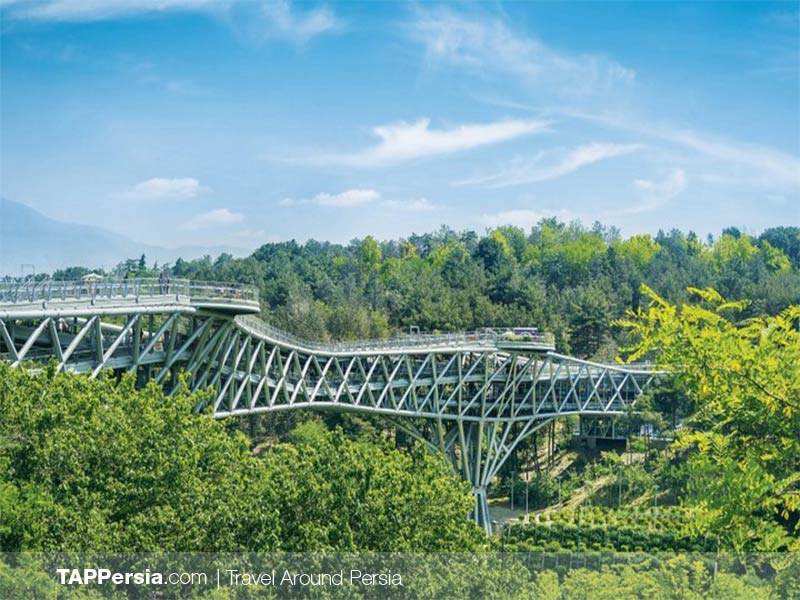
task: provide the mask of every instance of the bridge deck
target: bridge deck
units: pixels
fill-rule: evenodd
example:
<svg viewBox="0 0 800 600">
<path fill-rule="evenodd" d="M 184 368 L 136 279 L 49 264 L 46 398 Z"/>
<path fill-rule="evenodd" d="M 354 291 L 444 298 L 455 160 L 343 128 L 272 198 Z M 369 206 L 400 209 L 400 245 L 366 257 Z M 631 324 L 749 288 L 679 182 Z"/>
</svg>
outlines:
<svg viewBox="0 0 800 600">
<path fill-rule="evenodd" d="M 554 351 L 554 340 L 551 334 L 530 335 L 524 338 L 510 338 L 497 331 L 489 330 L 437 334 L 407 335 L 386 338 L 327 343 L 301 339 L 275 327 L 254 316 L 260 312 L 257 290 L 250 286 L 233 285 L 228 283 L 200 282 L 182 279 L 167 282 L 156 279 L 110 280 L 94 281 L 14 281 L 0 282 L 0 314 L 3 318 L 28 319 L 45 317 L 62 318 L 100 314 L 106 315 L 157 312 L 192 308 L 237 316 L 237 323 L 255 335 L 299 349 L 325 354 L 372 352 L 376 351 L 402 353 L 411 351 L 428 352 L 440 349 L 482 349 L 491 348 L 522 351 Z"/>
</svg>

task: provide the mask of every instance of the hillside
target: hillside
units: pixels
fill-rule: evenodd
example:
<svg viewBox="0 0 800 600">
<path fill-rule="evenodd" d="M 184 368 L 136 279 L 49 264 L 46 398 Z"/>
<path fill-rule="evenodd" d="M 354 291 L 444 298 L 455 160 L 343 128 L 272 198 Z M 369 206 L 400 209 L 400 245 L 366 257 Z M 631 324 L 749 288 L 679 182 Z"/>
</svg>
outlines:
<svg viewBox="0 0 800 600">
<path fill-rule="evenodd" d="M 197 258 L 207 254 L 229 253 L 235 256 L 242 256 L 248 253 L 246 249 L 223 246 L 206 247 L 190 246 L 167 248 L 142 243 L 102 228 L 54 220 L 27 206 L 4 198 L 0 198 L 0 275 L 19 276 L 23 265 L 23 272 L 28 275 L 34 268 L 37 273 L 48 272 L 74 265 L 83 265 L 91 268 L 100 267 L 109 268 L 128 258 L 145 254 L 149 261 L 172 262 L 180 257 L 186 259 Z"/>
</svg>

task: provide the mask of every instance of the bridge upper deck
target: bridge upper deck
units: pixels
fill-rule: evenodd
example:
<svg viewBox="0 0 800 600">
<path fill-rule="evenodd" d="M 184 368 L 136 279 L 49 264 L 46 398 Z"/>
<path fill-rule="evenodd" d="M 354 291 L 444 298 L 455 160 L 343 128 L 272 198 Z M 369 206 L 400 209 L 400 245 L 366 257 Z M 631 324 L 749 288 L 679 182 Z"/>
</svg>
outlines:
<svg viewBox="0 0 800 600">
<path fill-rule="evenodd" d="M 115 307 L 122 308 L 135 304 L 181 304 L 239 314 L 254 314 L 260 311 L 257 289 L 251 286 L 183 279 L 161 280 L 154 278 L 138 278 L 134 279 L 88 279 L 73 281 L 43 280 L 12 280 L 0 281 L 0 305 L 5 312 L 17 314 L 32 310 L 60 309 L 74 312 L 81 309 L 90 312 L 100 307 L 109 308 Z"/>
<path fill-rule="evenodd" d="M 257 289 L 252 286 L 183 279 L 161 280 L 154 278 L 131 279 L 96 279 L 73 281 L 41 280 L 12 280 L 0 281 L 0 314 L 7 318 L 19 318 L 85 316 L 101 312 L 107 314 L 122 314 L 134 312 L 162 312 L 203 309 L 236 317 L 237 323 L 255 335 L 289 346 L 324 354 L 405 351 L 432 351 L 441 349 L 494 348 L 506 351 L 549 352 L 555 349 L 553 334 L 545 333 L 522 336 L 511 336 L 501 331 L 489 329 L 472 332 L 463 332 L 405 335 L 396 337 L 331 343 L 316 342 L 302 339 L 270 325 L 255 316 L 260 310 Z"/>
</svg>

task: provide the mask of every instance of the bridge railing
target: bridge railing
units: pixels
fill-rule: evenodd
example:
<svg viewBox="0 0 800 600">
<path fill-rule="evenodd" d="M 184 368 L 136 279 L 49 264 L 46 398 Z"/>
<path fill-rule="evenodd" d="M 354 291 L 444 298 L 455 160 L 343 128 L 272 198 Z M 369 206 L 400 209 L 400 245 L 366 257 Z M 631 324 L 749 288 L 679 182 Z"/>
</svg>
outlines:
<svg viewBox="0 0 800 600">
<path fill-rule="evenodd" d="M 105 279 L 59 280 L 8 279 L 0 281 L 0 304 L 40 303 L 38 302 L 138 298 L 144 296 L 184 296 L 196 298 L 225 299 L 241 300 L 253 303 L 258 303 L 258 293 L 255 287 L 235 284 L 179 279 L 140 278 L 133 279 L 111 278 Z"/>
<path fill-rule="evenodd" d="M 499 342 L 508 339 L 502 331 L 487 329 L 471 332 L 457 332 L 437 334 L 417 334 L 343 342 L 318 342 L 300 338 L 268 324 L 256 317 L 248 316 L 240 316 L 236 319 L 242 325 L 273 340 L 296 347 L 325 352 L 346 352 L 404 348 L 437 348 L 470 345 L 494 347 Z M 530 338 L 526 341 L 548 345 L 552 344 L 552 336 L 543 333 L 538 339 Z"/>
<path fill-rule="evenodd" d="M 184 296 L 192 299 L 238 301 L 258 305 L 258 290 L 252 286 L 184 279 L 140 278 L 129 279 L 113 278 L 87 278 L 79 280 L 36 280 L 29 278 L 0 280 L 0 304 L 31 304 L 58 301 L 95 301 L 121 299 L 137 299 L 141 297 L 169 297 Z M 255 317 L 240 315 L 237 320 L 247 327 L 274 340 L 298 347 L 325 352 L 344 352 L 404 348 L 441 348 L 461 346 L 495 346 L 499 343 L 514 344 L 519 343 L 536 345 L 544 349 L 552 349 L 554 342 L 552 334 L 545 333 L 514 335 L 512 330 L 487 328 L 478 331 L 435 334 L 415 334 L 376 339 L 326 343 L 302 339 L 274 327 Z"/>
<path fill-rule="evenodd" d="M 424 347 L 434 345 L 439 346 L 469 342 L 492 344 L 496 341 L 496 334 L 487 332 L 435 334 L 423 334 L 364 340 L 360 340 L 349 342 L 321 342 L 304 339 L 274 327 L 255 317 L 247 316 L 240 316 L 237 320 L 247 328 L 274 340 L 302 348 L 323 351 L 347 351 L 368 350 L 384 348 L 411 347 Z"/>
</svg>

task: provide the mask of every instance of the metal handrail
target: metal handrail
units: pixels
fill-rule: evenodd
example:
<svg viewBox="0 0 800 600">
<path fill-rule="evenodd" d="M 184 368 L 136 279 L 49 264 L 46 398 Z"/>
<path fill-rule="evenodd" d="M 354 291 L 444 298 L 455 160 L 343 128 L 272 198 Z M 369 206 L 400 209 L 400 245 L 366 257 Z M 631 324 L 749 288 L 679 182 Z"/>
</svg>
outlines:
<svg viewBox="0 0 800 600">
<path fill-rule="evenodd" d="M 318 342 L 300 338 L 268 324 L 258 317 L 246 315 L 237 316 L 238 323 L 248 329 L 278 342 L 282 342 L 295 347 L 326 352 L 347 352 L 382 349 L 411 348 L 424 348 L 472 345 L 471 346 L 494 346 L 505 340 L 504 335 L 496 330 L 487 329 L 471 332 L 456 332 L 437 334 L 418 334 L 342 342 Z M 524 341 L 552 345 L 551 336 L 544 334 Z"/>
<path fill-rule="evenodd" d="M 242 300 L 251 303 L 258 303 L 258 290 L 252 286 L 218 282 L 196 281 L 185 279 L 138 278 L 133 279 L 111 278 L 95 280 L 71 280 L 65 281 L 49 279 L 37 281 L 30 279 L 14 279 L 0 280 L 0 304 L 38 303 L 59 300 L 86 300 L 130 298 L 138 298 L 142 296 L 186 296 L 194 298 L 218 298 Z"/>
<path fill-rule="evenodd" d="M 28 304 L 57 301 L 120 299 L 138 299 L 142 297 L 188 297 L 192 299 L 221 299 L 241 301 L 258 305 L 258 288 L 245 285 L 184 279 L 137 278 L 133 279 L 114 278 L 93 280 L 73 280 L 65 281 L 49 279 L 37 281 L 30 278 L 0 280 L 0 304 Z M 435 334 L 416 334 L 374 339 L 328 343 L 306 340 L 274 327 L 254 316 L 239 315 L 236 322 L 256 333 L 293 346 L 325 352 L 345 352 L 399 348 L 441 348 L 459 346 L 496 346 L 500 343 L 532 343 L 547 346 L 554 346 L 553 335 L 548 333 L 515 337 L 506 330 L 486 328 L 478 331 Z"/>
</svg>

